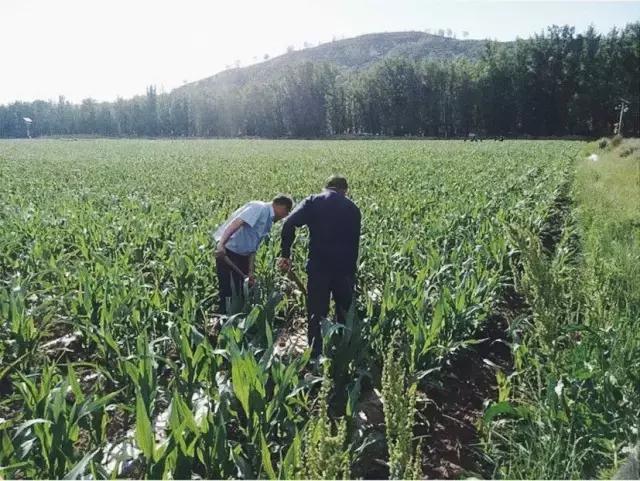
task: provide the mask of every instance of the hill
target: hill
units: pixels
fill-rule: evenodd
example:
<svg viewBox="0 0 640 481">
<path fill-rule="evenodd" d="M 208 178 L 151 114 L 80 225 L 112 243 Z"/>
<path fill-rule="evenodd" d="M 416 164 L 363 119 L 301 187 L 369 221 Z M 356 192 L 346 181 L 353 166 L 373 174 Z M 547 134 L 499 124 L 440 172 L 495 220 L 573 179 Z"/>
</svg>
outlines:
<svg viewBox="0 0 640 481">
<path fill-rule="evenodd" d="M 414 60 L 427 59 L 450 59 L 462 57 L 474 60 L 480 57 L 485 48 L 486 40 L 462 40 L 414 31 L 404 32 L 376 33 L 330 42 L 314 47 L 290 52 L 250 66 L 226 70 L 207 78 L 189 83 L 174 90 L 173 92 L 193 92 L 201 89 L 208 90 L 235 86 L 240 87 L 250 81 L 257 80 L 267 81 L 288 68 L 306 62 L 328 62 L 346 70 L 359 70 L 385 58 L 402 57 Z"/>
</svg>

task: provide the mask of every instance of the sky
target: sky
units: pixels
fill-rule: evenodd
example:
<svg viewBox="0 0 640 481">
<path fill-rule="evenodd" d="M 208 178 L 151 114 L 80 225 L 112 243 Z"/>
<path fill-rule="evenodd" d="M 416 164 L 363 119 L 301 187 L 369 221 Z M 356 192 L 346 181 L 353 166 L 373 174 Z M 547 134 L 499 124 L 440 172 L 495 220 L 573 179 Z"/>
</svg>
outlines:
<svg viewBox="0 0 640 481">
<path fill-rule="evenodd" d="M 640 20 L 640 1 L 598 2 L 375 0 L 173 0 L 0 0 L 0 105 L 17 100 L 56 99 L 62 95 L 75 102 L 90 97 L 102 102 L 144 94 L 147 85 L 156 85 L 159 92 L 168 92 L 177 86 L 209 76 L 237 63 L 244 66 L 261 60 L 265 54 L 280 55 L 291 45 L 296 48 L 367 33 L 415 30 L 435 32 L 439 29 L 452 29 L 460 38 L 465 30 L 470 38 L 508 40 L 532 35 L 553 24 L 575 26 L 577 31 L 583 31 L 592 23 L 598 31 L 607 32 L 613 27 Z"/>
</svg>

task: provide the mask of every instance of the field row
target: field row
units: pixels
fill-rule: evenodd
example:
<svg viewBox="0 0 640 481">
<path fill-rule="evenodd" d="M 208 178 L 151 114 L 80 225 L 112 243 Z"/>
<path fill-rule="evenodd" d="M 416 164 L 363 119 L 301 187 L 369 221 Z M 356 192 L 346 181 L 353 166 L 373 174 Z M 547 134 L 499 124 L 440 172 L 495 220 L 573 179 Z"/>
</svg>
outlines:
<svg viewBox="0 0 640 481">
<path fill-rule="evenodd" d="M 326 474 L 329 467 L 318 466 L 315 472 L 304 471 L 318 433 L 318 392 L 323 379 L 331 418 L 345 418 L 335 437 L 334 455 L 325 452 L 327 462 L 361 476 L 365 461 L 394 434 L 387 429 L 357 422 L 362 399 L 383 389 L 383 360 L 392 340 L 400 344 L 408 392 L 430 381 L 452 356 L 477 340 L 512 279 L 512 261 L 518 254 L 511 239 L 519 228 L 541 233 L 581 145 L 568 142 L 516 142 L 484 143 L 401 141 L 91 141 L 0 142 L 0 323 L 0 464 L 6 477 L 58 477 L 88 473 L 101 478 L 115 473 L 153 477 L 284 477 Z M 268 200 L 279 192 L 291 193 L 296 201 L 319 190 L 325 178 L 336 171 L 345 174 L 364 217 L 355 312 L 345 329 L 325 324 L 325 351 L 331 361 L 324 372 L 309 365 L 308 355 L 281 356 L 273 350 L 278 331 L 304 315 L 303 301 L 274 270 L 280 233 L 277 226 L 257 257 L 258 290 L 236 316 L 220 319 L 213 314 L 217 292 L 211 232 L 231 211 L 250 199 Z M 294 264 L 301 273 L 308 239 L 302 234 L 295 249 Z"/>
</svg>

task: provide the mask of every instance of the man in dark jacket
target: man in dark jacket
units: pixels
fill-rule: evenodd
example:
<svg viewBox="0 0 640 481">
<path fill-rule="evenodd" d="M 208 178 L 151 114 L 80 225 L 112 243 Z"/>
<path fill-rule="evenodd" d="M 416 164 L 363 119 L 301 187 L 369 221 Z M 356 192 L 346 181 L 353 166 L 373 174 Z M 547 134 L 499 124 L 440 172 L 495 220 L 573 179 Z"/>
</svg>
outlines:
<svg viewBox="0 0 640 481">
<path fill-rule="evenodd" d="M 313 351 L 313 355 L 317 357 L 322 351 L 322 341 L 320 329 L 321 321 L 328 316 L 331 296 L 335 303 L 337 320 L 343 324 L 352 302 L 359 247 L 361 224 L 361 214 L 359 209 L 348 197 L 348 183 L 344 177 L 332 176 L 327 182 L 323 192 L 309 197 L 299 204 L 285 220 L 282 231 L 281 254 L 278 264 L 279 270 L 286 272 L 291 269 L 290 255 L 296 228 L 306 225 L 310 231 L 310 242 L 307 266 L 308 280 L 307 290 L 308 330 L 308 339 Z"/>
</svg>

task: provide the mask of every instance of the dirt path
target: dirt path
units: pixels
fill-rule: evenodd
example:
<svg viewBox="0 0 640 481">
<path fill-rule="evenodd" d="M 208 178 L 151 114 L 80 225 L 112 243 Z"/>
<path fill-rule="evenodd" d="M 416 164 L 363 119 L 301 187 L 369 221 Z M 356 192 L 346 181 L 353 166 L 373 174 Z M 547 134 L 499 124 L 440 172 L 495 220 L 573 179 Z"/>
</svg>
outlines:
<svg viewBox="0 0 640 481">
<path fill-rule="evenodd" d="M 444 372 L 441 384 L 430 386 L 424 394 L 426 399 L 421 402 L 419 413 L 426 422 L 417 426 L 417 434 L 425 436 L 423 456 L 423 474 L 428 479 L 455 479 L 468 476 L 491 477 L 490 467 L 482 457 L 478 448 L 480 440 L 478 430 L 478 426 L 483 414 L 486 402 L 497 399 L 496 372 L 498 368 L 508 373 L 511 365 L 511 354 L 505 338 L 505 331 L 502 319 L 492 318 L 484 337 L 488 340 L 468 350 L 451 362 Z"/>
</svg>

